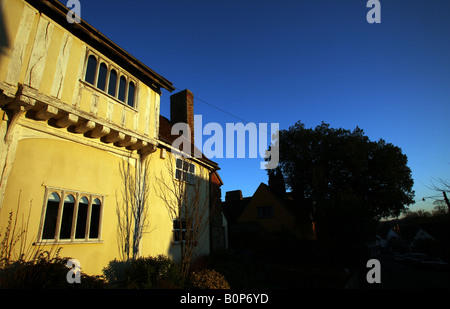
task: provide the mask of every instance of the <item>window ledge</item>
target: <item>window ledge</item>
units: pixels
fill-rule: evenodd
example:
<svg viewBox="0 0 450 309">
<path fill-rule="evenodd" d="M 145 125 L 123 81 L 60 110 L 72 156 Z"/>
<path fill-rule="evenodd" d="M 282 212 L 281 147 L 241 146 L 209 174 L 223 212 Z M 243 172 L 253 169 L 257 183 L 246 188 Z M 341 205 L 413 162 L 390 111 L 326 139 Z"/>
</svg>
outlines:
<svg viewBox="0 0 450 309">
<path fill-rule="evenodd" d="M 102 240 L 88 240 L 90 241 L 82 240 L 62 240 L 58 241 L 52 240 L 47 241 L 43 240 L 42 241 L 38 241 L 33 243 L 33 245 L 38 246 L 57 245 L 68 245 L 87 244 L 102 244 L 105 242 Z"/>
<path fill-rule="evenodd" d="M 79 82 L 85 86 L 105 96 L 110 99 L 115 101 L 115 102 L 120 104 L 134 111 L 134 112 L 138 112 L 137 107 L 131 106 L 125 103 L 113 96 L 112 96 L 106 92 L 96 87 L 90 83 L 85 81 L 86 80 L 79 79 Z"/>
</svg>

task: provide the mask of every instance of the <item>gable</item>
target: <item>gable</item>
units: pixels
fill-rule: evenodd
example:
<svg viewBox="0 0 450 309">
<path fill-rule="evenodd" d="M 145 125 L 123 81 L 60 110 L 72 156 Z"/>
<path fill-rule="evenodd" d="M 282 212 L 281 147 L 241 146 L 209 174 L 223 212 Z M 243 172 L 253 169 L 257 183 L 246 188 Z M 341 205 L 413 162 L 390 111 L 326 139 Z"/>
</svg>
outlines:
<svg viewBox="0 0 450 309">
<path fill-rule="evenodd" d="M 269 189 L 267 185 L 261 183 L 260 185 L 249 202 L 247 206 L 237 220 L 238 223 L 251 222 L 258 222 L 266 229 L 270 231 L 276 230 L 284 226 L 290 228 L 294 228 L 295 217 L 288 211 L 286 207 Z"/>
</svg>

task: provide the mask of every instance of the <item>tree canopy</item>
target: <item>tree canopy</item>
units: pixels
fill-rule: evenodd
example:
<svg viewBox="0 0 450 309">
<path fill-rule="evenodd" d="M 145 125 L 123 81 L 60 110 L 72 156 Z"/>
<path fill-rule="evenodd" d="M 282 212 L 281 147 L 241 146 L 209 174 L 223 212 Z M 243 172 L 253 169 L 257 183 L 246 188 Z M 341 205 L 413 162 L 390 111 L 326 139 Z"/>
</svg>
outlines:
<svg viewBox="0 0 450 309">
<path fill-rule="evenodd" d="M 313 129 L 306 128 L 304 124 L 299 121 L 287 130 L 281 130 L 279 136 L 280 165 L 286 184 L 302 207 L 310 209 L 313 219 L 316 223 L 318 233 L 322 232 L 323 236 L 340 237 L 346 237 L 351 234 L 364 233 L 369 222 L 392 216 L 397 216 L 414 202 L 413 180 L 410 169 L 407 165 L 407 157 L 402 152 L 400 148 L 381 140 L 375 142 L 370 140 L 359 127 L 352 131 L 340 128 L 335 129 L 324 123 Z"/>
</svg>

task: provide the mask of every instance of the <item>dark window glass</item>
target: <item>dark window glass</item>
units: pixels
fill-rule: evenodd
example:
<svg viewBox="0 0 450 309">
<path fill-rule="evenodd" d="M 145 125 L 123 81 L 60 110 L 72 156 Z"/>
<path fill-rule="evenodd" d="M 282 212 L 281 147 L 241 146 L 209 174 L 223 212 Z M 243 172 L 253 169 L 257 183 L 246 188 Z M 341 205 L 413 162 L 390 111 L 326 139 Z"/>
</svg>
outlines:
<svg viewBox="0 0 450 309">
<path fill-rule="evenodd" d="M 257 210 L 257 214 L 258 218 L 270 218 L 274 217 L 273 207 L 271 206 L 264 206 L 262 207 L 258 207 Z"/>
<path fill-rule="evenodd" d="M 105 63 L 101 63 L 100 65 L 98 79 L 97 84 L 97 88 L 98 88 L 104 91 L 105 90 L 107 73 L 107 67 Z"/>
<path fill-rule="evenodd" d="M 189 169 L 189 162 L 185 161 L 183 163 L 183 170 L 186 171 Z"/>
<path fill-rule="evenodd" d="M 119 90 L 118 99 L 123 102 L 125 102 L 126 84 L 126 78 L 123 76 L 120 77 Z"/>
<path fill-rule="evenodd" d="M 59 195 L 56 193 L 52 193 L 48 198 L 46 210 L 45 219 L 43 230 L 42 239 L 54 239 L 55 235 L 56 225 L 60 199 Z"/>
<path fill-rule="evenodd" d="M 186 239 L 186 221 L 184 220 L 175 219 L 173 222 L 174 240 L 175 242 L 179 242 L 187 240 Z"/>
<path fill-rule="evenodd" d="M 110 71 L 109 83 L 108 90 L 108 94 L 112 96 L 114 96 L 116 95 L 117 79 L 117 74 L 115 70 L 114 69 Z"/>
<path fill-rule="evenodd" d="M 134 102 L 135 90 L 135 86 L 133 82 L 131 82 L 129 83 L 128 94 L 128 99 L 127 103 L 129 106 L 134 107 Z"/>
<path fill-rule="evenodd" d="M 99 234 L 100 213 L 101 209 L 101 203 L 99 199 L 95 199 L 92 204 L 91 216 L 90 227 L 89 238 L 98 238 Z"/>
<path fill-rule="evenodd" d="M 193 174 L 189 174 L 191 173 L 187 174 L 187 182 L 190 184 L 194 184 L 195 179 Z"/>
<path fill-rule="evenodd" d="M 179 159 L 176 160 L 176 164 L 175 179 L 180 180 L 188 182 L 189 184 L 193 184 L 195 180 L 195 165 L 183 160 Z"/>
<path fill-rule="evenodd" d="M 77 218 L 76 231 L 75 238 L 78 239 L 84 239 L 86 234 L 86 225 L 87 217 L 89 202 L 87 198 L 86 197 L 82 197 L 78 205 L 78 213 Z"/>
<path fill-rule="evenodd" d="M 187 233 L 192 232 L 192 225 L 185 220 L 183 219 L 174 219 L 173 222 L 174 242 L 179 242 L 183 241 L 184 242 L 188 240 L 187 238 L 190 234 Z"/>
<path fill-rule="evenodd" d="M 181 180 L 181 170 L 177 169 L 176 172 L 176 179 Z"/>
<path fill-rule="evenodd" d="M 91 55 L 90 57 L 89 55 L 87 66 L 85 78 L 85 81 L 90 83 L 94 86 L 96 70 L 97 66 L 97 60 L 95 56 Z"/>
<path fill-rule="evenodd" d="M 72 225 L 74 209 L 75 201 L 74 197 L 71 194 L 64 199 L 63 210 L 61 221 L 60 238 L 61 239 L 70 239 L 71 237 Z"/>
</svg>

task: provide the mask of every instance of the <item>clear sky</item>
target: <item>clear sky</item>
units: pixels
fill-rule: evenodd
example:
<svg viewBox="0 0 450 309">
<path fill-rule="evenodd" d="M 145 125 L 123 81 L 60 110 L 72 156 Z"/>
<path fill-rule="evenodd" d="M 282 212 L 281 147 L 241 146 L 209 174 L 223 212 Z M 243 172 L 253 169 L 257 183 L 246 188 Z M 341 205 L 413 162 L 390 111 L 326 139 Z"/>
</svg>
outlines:
<svg viewBox="0 0 450 309">
<path fill-rule="evenodd" d="M 336 128 L 340 127 L 352 130 L 359 125 L 371 140 L 383 139 L 401 148 L 407 156 L 415 183 L 416 203 L 410 210 L 433 209 L 432 199 L 421 202 L 422 197 L 438 194 L 427 188 L 433 179 L 442 178 L 450 181 L 450 0 L 381 0 L 381 24 L 369 24 L 366 19 L 367 0 L 166 0 L 162 1 L 142 0 L 119 1 L 109 0 L 81 0 L 81 17 L 142 62 L 172 82 L 178 90 L 189 89 L 195 94 L 195 114 L 203 116 L 203 123 L 215 122 L 221 124 L 242 122 L 265 123 L 279 123 L 280 129 L 287 129 L 300 119 L 308 127 L 315 127 L 323 121 Z M 261 182 L 267 183 L 267 173 L 259 168 L 261 159 L 214 159 L 221 167 L 220 175 L 223 181 L 222 196 L 229 190 L 242 189 L 244 196 L 251 196 Z M 161 113 L 169 118 L 169 92 L 164 90 L 161 101 Z"/>
</svg>

